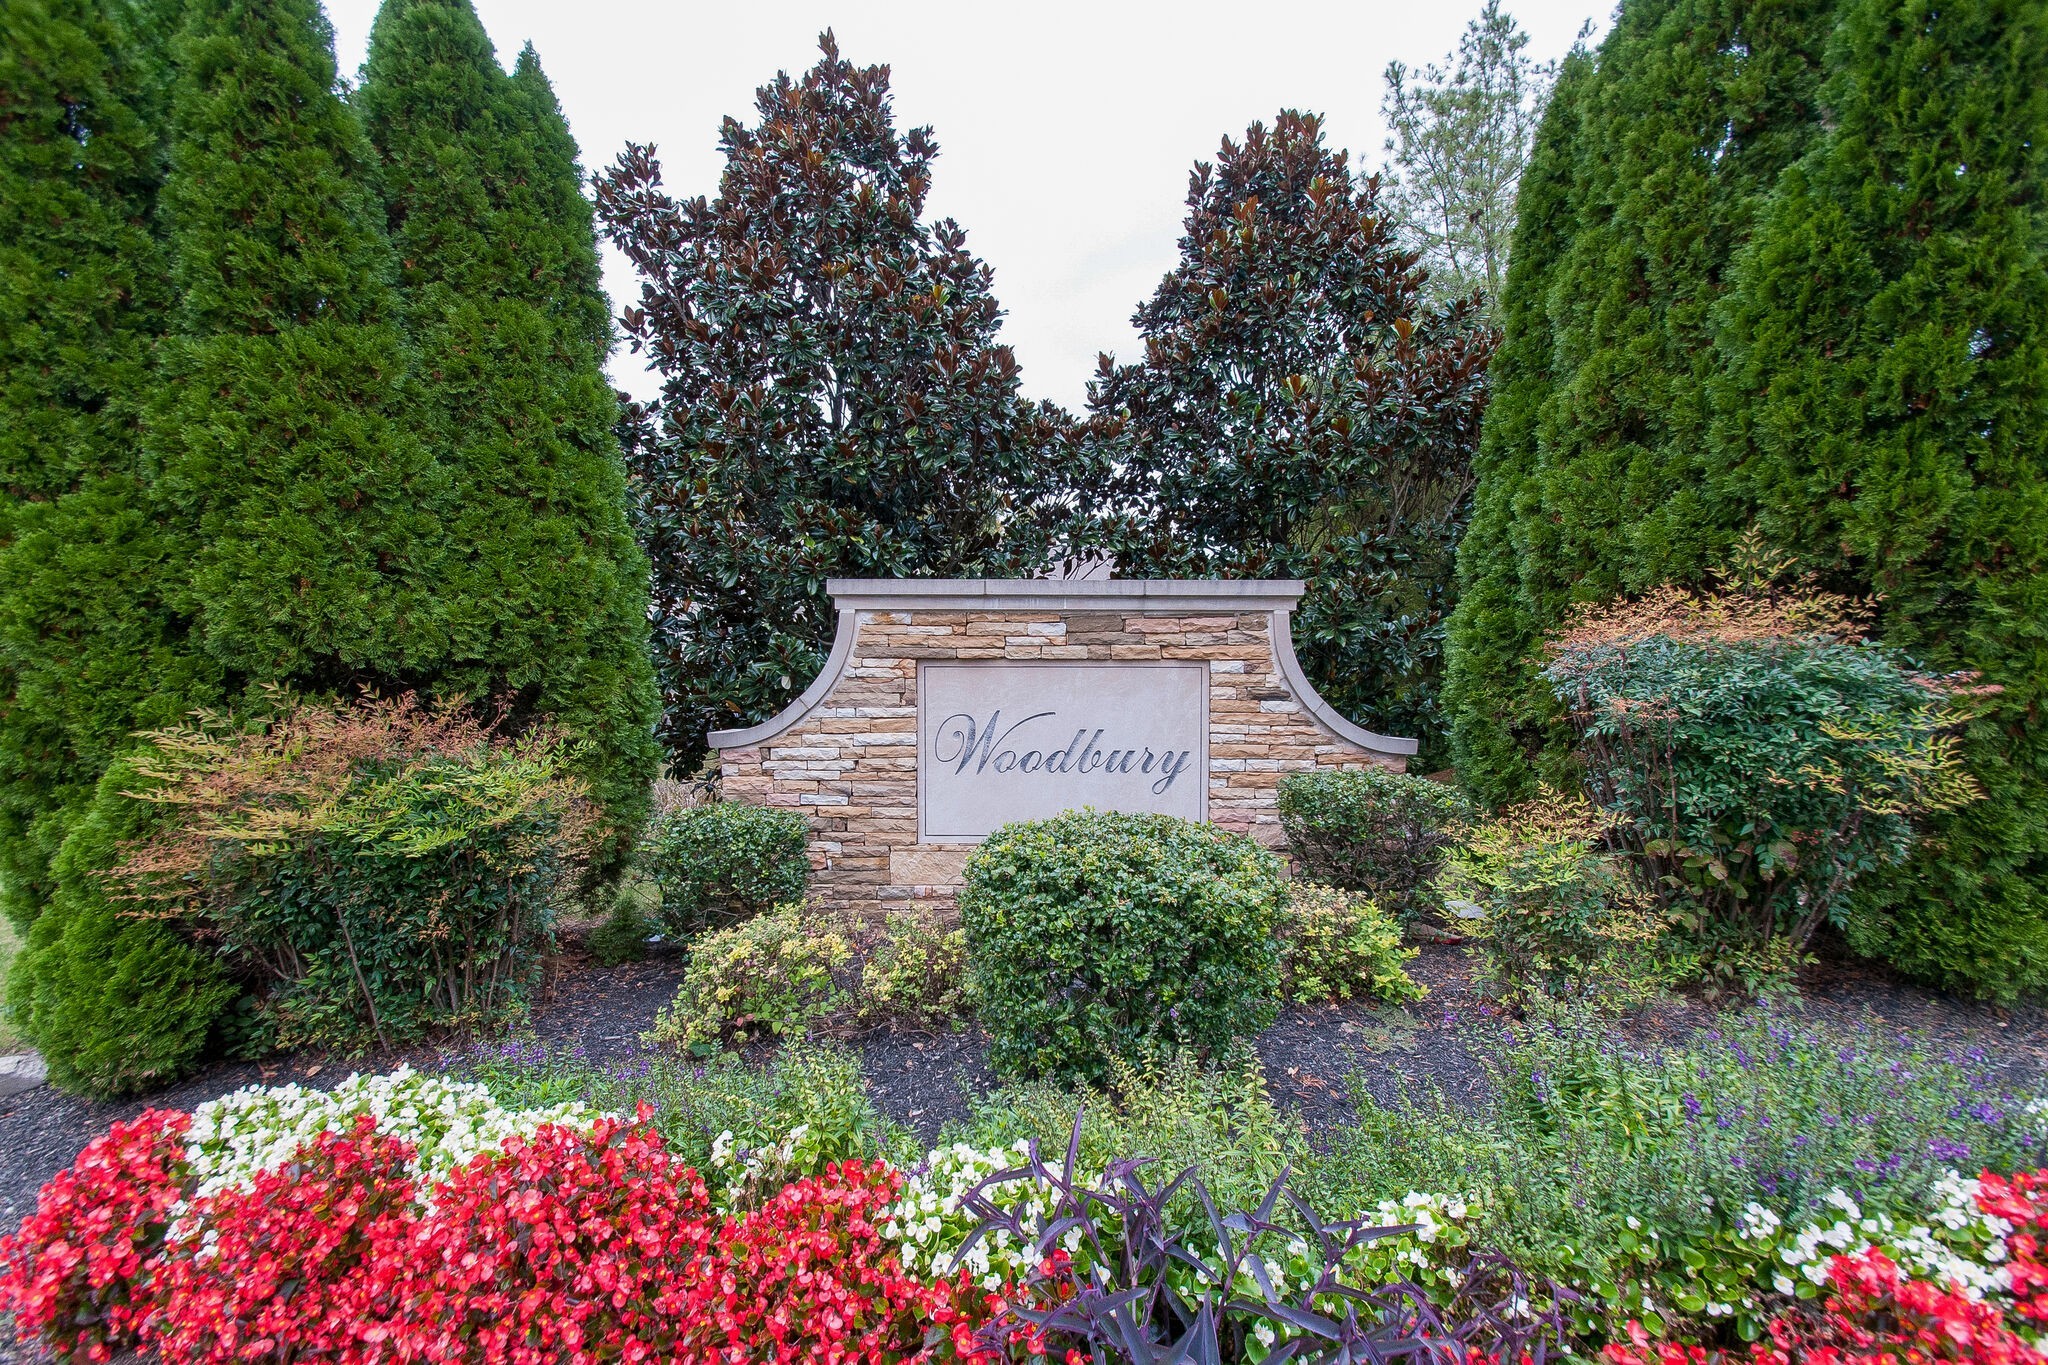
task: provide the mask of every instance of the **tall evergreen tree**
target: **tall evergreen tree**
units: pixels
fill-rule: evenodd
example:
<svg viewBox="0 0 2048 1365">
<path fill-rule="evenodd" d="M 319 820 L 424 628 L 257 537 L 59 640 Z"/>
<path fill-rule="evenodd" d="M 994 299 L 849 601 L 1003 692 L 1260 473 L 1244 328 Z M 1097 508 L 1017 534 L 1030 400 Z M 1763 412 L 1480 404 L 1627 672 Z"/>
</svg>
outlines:
<svg viewBox="0 0 2048 1365">
<path fill-rule="evenodd" d="M 1449 628 L 1444 696 L 1452 757 L 1459 772 L 1496 802 L 1533 795 L 1532 775 L 1499 713 L 1504 696 L 1520 697 L 1515 711 L 1541 715 L 1549 700 L 1529 657 L 1535 633 L 1533 610 L 1522 590 L 1518 545 L 1526 542 L 1517 505 L 1535 460 L 1537 422 L 1556 378 L 1557 353 L 1548 308 L 1551 287 L 1576 227 L 1577 160 L 1590 85 L 1596 78 L 1592 53 L 1577 47 L 1563 60 L 1518 189 L 1516 225 L 1499 308 L 1504 336 L 1489 365 L 1489 404 L 1474 465 L 1474 508 L 1458 550 L 1457 571 L 1461 594 Z"/>
<path fill-rule="evenodd" d="M 664 695 L 663 735 L 674 767 L 688 771 L 706 751 L 706 731 L 763 720 L 795 697 L 821 667 L 833 625 L 827 577 L 997 574 L 1038 567 L 1033 546 L 1017 542 L 1013 510 L 1044 484 L 1047 417 L 1019 397 L 1017 362 L 997 338 L 1001 314 L 988 267 L 966 249 L 964 231 L 952 220 L 923 221 L 937 147 L 928 128 L 896 133 L 886 67 L 854 67 L 825 34 L 822 60 L 798 80 L 783 75 L 757 92 L 758 126 L 727 119 L 720 139 L 727 159 L 717 198 L 676 201 L 663 191 L 653 149 L 634 145 L 597 182 L 604 229 L 643 276 L 642 300 L 624 318 L 634 351 L 647 353 L 664 376 L 661 400 L 626 424 L 637 530 L 653 564 L 655 657 Z"/>
<path fill-rule="evenodd" d="M 1392 134 L 1386 142 L 1386 201 L 1401 225 L 1405 240 L 1420 250 L 1429 273 L 1425 288 L 1432 300 L 1451 300 L 1479 290 L 1490 320 L 1496 320 L 1516 221 L 1517 188 L 1557 72 L 1554 63 L 1539 63 L 1527 54 L 1528 36 L 1496 0 L 1486 0 L 1479 15 L 1470 20 L 1451 59 L 1416 70 L 1396 61 L 1386 67 L 1382 113 Z"/>
<path fill-rule="evenodd" d="M 407 410 L 412 399 L 393 255 L 371 179 L 375 158 L 356 115 L 337 95 L 331 31 L 315 0 L 191 0 L 179 46 L 171 170 L 163 195 L 180 298 L 149 423 L 149 447 L 170 500 L 193 525 L 189 583 L 179 604 L 195 618 L 202 648 L 235 677 L 327 687 L 425 682 L 448 655 L 449 627 L 436 590 L 444 554 L 436 522 L 448 485 Z"/>
<path fill-rule="evenodd" d="M 1841 590 L 1879 595 L 1883 638 L 1937 669 L 1974 669 L 2000 690 L 1967 733 L 1966 760 L 1988 797 L 1939 823 L 1921 858 L 1862 886 L 1851 941 L 1935 982 L 2005 996 L 2048 983 L 2048 643 L 2048 95 L 2048 10 L 2033 0 L 1849 0 L 1830 55 L 1827 140 L 1787 173 L 1737 270 L 1724 315 L 1714 452 L 1724 526 L 1754 518 L 1770 539 Z"/>
<path fill-rule="evenodd" d="M 170 169 L 161 196 L 179 298 L 156 392 L 145 416 L 145 451 L 158 470 L 159 507 L 177 532 L 164 583 L 171 607 L 190 622 L 189 645 L 217 670 L 229 697 L 264 681 L 325 689 L 365 682 L 386 688 L 430 680 L 448 637 L 432 591 L 442 555 L 434 524 L 446 484 L 403 418 L 409 356 L 398 325 L 395 263 L 366 173 L 372 155 L 354 114 L 337 96 L 330 32 L 315 0 L 189 0 L 177 44 Z M 57 856 L 54 896 L 10 978 L 9 1005 L 61 1081 L 111 1091 L 158 1082 L 190 1060 L 226 994 L 218 969 L 153 922 L 124 915 L 99 876 L 141 819 L 111 771 Z"/>
<path fill-rule="evenodd" d="M 512 77 L 504 74 L 469 0 L 386 0 L 373 27 L 363 83 L 355 99 L 378 155 L 389 229 L 400 260 L 404 315 L 418 355 L 418 423 L 449 475 L 445 524 L 452 545 L 441 578 L 449 639 L 440 686 L 477 695 L 514 695 L 523 710 L 551 715 L 592 742 L 591 776 L 597 795 L 623 826 L 636 825 L 658 757 L 653 730 L 658 705 L 646 645 L 646 566 L 627 525 L 625 476 L 615 437 L 619 408 L 602 370 L 611 330 L 576 149 L 539 62 L 529 47 Z"/>
<path fill-rule="evenodd" d="M 203 693 L 205 670 L 179 648 L 179 626 L 164 612 L 159 591 L 166 550 L 140 456 L 139 419 L 170 300 L 163 253 L 152 222 L 161 173 L 168 68 L 157 11 L 140 4 L 86 0 L 12 0 L 0 9 L 0 906 L 24 928 L 50 897 L 49 861 L 117 748 L 139 727 L 167 723 Z"/>
<path fill-rule="evenodd" d="M 1319 118 L 1289 110 L 1193 168 L 1179 263 L 1134 317 L 1146 350 L 1136 364 L 1105 365 L 1090 391 L 1088 507 L 1106 507 L 1092 537 L 1114 556 L 1119 572 L 1134 575 L 1304 578 L 1308 584 L 1295 632 L 1310 679 L 1333 704 L 1374 729 L 1425 738 L 1424 763 L 1442 756 L 1436 690 L 1455 548 L 1466 513 L 1493 333 L 1466 300 L 1434 306 L 1424 299 L 1417 254 L 1398 243 L 1396 222 L 1379 207 L 1377 180 L 1354 180 L 1347 153 L 1325 146 Z"/>
<path fill-rule="evenodd" d="M 132 471 L 137 462 L 134 437 L 150 371 L 150 349 L 169 302 L 161 252 L 151 222 L 162 172 L 163 54 L 154 48 L 147 15 L 128 4 L 64 0 L 12 0 L 0 13 L 0 202 L 7 230 L 0 238 L 0 486 L 10 502 L 49 500 L 111 470 Z"/>
<path fill-rule="evenodd" d="M 1696 577 L 1720 557 L 1735 536 L 1706 506 L 1707 386 L 1714 367 L 1711 314 L 1727 288 L 1727 271 L 1781 172 L 1817 139 L 1821 60 L 1837 0 L 1626 0 L 1580 95 L 1568 243 L 1541 283 L 1551 357 L 1546 390 L 1533 424 L 1520 401 L 1501 414 L 1491 465 L 1515 490 L 1481 489 L 1482 503 L 1508 497 L 1517 511 L 1512 590 L 1506 560 L 1474 555 L 1473 568 L 1499 581 L 1467 583 L 1467 618 L 1452 633 L 1468 643 L 1482 636 L 1472 616 L 1511 591 L 1526 603 L 1528 636 L 1488 647 L 1496 671 L 1479 672 L 1477 656 L 1462 662 L 1461 696 L 1481 713 L 1458 718 L 1460 752 L 1487 762 L 1461 774 L 1481 794 L 1496 800 L 1528 784 L 1527 751 L 1564 738 L 1549 706 L 1515 683 L 1514 662 L 1575 603 Z"/>
</svg>

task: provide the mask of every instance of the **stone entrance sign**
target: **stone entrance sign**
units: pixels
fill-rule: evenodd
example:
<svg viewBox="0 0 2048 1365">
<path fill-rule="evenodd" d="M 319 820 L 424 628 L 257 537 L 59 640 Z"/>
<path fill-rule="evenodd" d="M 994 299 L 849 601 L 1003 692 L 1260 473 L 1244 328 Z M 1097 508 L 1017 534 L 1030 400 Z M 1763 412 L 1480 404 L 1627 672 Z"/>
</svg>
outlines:
<svg viewBox="0 0 2048 1365">
<path fill-rule="evenodd" d="M 1206 819 L 1208 755 L 1208 667 L 1200 662 L 964 662 L 923 662 L 918 681 L 920 843 L 977 840 L 1012 821 L 1045 818 L 1074 807 L 1165 813 L 1193 820 Z"/>
<path fill-rule="evenodd" d="M 907 901 L 950 901 L 973 846 L 1002 824 L 1087 805 L 1206 819 L 1277 846 L 1284 840 L 1273 805 L 1279 780 L 1288 772 L 1373 765 L 1402 768 L 1417 742 L 1372 734 L 1333 711 L 1301 677 L 1288 624 L 1304 585 L 1296 581 L 1087 580 L 832 580 L 839 630 L 821 675 L 784 711 L 760 726 L 712 733 L 725 797 L 802 809 L 810 818 L 814 893 L 849 909 L 873 912 Z"/>
</svg>

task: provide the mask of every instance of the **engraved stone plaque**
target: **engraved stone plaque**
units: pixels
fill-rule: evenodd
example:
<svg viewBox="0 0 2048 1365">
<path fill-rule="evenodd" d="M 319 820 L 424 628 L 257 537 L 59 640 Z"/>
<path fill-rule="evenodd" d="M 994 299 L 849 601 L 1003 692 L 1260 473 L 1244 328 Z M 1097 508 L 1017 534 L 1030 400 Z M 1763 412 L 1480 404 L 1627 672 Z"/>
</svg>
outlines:
<svg viewBox="0 0 2048 1365">
<path fill-rule="evenodd" d="M 977 842 L 1008 822 L 1044 818 L 1085 805 L 1107 810 L 1165 813 L 1197 821 L 1207 818 L 1209 666 L 1204 662 L 932 661 L 920 665 L 918 688 L 919 839 L 927 843 Z"/>
</svg>

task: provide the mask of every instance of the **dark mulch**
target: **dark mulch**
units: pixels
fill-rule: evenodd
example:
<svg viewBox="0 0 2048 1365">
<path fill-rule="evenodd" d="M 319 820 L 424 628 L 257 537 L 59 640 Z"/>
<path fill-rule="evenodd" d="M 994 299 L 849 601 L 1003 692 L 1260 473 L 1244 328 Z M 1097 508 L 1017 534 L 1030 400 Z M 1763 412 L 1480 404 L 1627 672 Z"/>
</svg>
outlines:
<svg viewBox="0 0 2048 1365">
<path fill-rule="evenodd" d="M 1358 1077 L 1379 1101 L 1394 1099 L 1405 1086 L 1436 1086 L 1455 1099 L 1479 1095 L 1484 1078 L 1467 1040 L 1500 1024 L 1498 1013 L 1475 992 L 1462 947 L 1428 944 L 1410 970 L 1430 993 L 1407 1010 L 1354 1005 L 1290 1008 L 1256 1043 L 1274 1095 L 1313 1131 L 1341 1126 L 1352 1113 L 1347 1082 Z M 0 1228 L 8 1228 L 32 1206 L 36 1189 L 109 1124 L 150 1106 L 186 1108 L 249 1083 L 328 1085 L 356 1070 L 385 1070 L 403 1060 L 430 1066 L 431 1052 L 347 1059 L 299 1057 L 263 1064 L 217 1064 L 175 1086 L 141 1099 L 93 1103 L 47 1085 L 0 1100 Z M 2033 1007 L 2010 1011 L 1960 1000 L 1902 982 L 1864 965 L 1832 959 L 1810 970 L 1802 983 L 1808 1013 L 1827 1022 L 1851 1027 L 1874 1018 L 1882 1027 L 1918 1031 L 1943 1048 L 1983 1047 L 2015 1080 L 2048 1076 L 2048 1012 Z M 631 1052 L 675 990 L 683 962 L 673 953 L 613 968 L 571 957 L 533 1019 L 534 1032 L 552 1048 L 582 1046 L 594 1060 Z M 929 1139 L 945 1121 L 967 1114 L 967 1097 L 992 1086 L 980 1032 L 970 1029 L 941 1035 L 886 1031 L 849 1040 L 861 1053 L 876 1103 Z M 1675 1001 L 1630 1026 L 1646 1046 L 1710 1024 L 1718 1006 L 1690 996 Z"/>
</svg>

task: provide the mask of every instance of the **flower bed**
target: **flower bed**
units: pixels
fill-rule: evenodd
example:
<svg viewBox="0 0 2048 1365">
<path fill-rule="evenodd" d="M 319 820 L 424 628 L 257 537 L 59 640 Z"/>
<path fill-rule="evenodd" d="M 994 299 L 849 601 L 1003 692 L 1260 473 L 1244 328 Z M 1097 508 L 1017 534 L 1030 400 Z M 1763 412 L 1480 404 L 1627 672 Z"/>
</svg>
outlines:
<svg viewBox="0 0 2048 1365">
<path fill-rule="evenodd" d="M 104 1362 L 119 1348 L 149 1348 L 176 1365 L 314 1358 L 359 1365 L 387 1361 L 797 1360 L 813 1358 L 886 1361 L 971 1356 L 992 1299 L 965 1274 L 910 1273 L 881 1229 L 902 1194 L 903 1175 L 885 1162 L 831 1161 L 764 1194 L 757 1206 L 722 1213 L 698 1174 L 669 1153 L 644 1110 L 631 1121 L 566 1104 L 543 1110 L 502 1110 L 482 1087 L 406 1072 L 352 1079 L 326 1096 L 292 1087 L 242 1090 L 191 1115 L 154 1110 L 98 1139 L 40 1194 L 37 1211 L 0 1244 L 0 1307 L 14 1313 L 18 1330 L 60 1355 Z M 805 1149 L 801 1139 L 783 1144 L 786 1159 Z"/>
<path fill-rule="evenodd" d="M 1230 1218 L 1206 1208 L 1195 1184 L 1127 1161 L 1084 1171 L 1073 1150 L 1063 1165 L 1042 1160 L 1035 1143 L 932 1149 L 908 1171 L 799 1131 L 756 1151 L 724 1135 L 703 1175 L 677 1156 L 642 1109 L 630 1120 L 568 1102 L 534 1110 L 498 1106 L 485 1086 L 402 1071 L 353 1079 L 329 1093 L 250 1088 L 186 1114 L 155 1111 L 115 1126 L 43 1189 L 37 1208 L 0 1246 L 0 1303 L 23 1334 L 65 1357 L 102 1361 L 128 1346 L 153 1350 L 173 1365 L 309 1358 L 367 1365 L 373 1361 L 1016 1360 L 1070 1351 L 1131 1359 L 1133 1348 L 1114 1344 L 1127 1329 L 1170 1335 L 1204 1326 L 1221 1344 L 1219 1359 L 1261 1360 L 1292 1336 L 1395 1330 L 1423 1343 L 1423 1358 L 1461 1359 L 1540 1329 L 1547 1313 L 1614 1365 L 1702 1365 L 1720 1357 L 1710 1347 L 1661 1338 L 1655 1317 L 1605 1342 L 1602 1322 L 1572 1309 L 1601 1288 L 1530 1280 L 1476 1248 L 1485 1210 L 1456 1194 L 1417 1191 L 1343 1224 L 1320 1220 L 1276 1183 L 1259 1211 Z M 2046 1361 L 2048 1172 L 1939 1179 L 1915 1216 L 1862 1209 L 1847 1193 L 1793 1227 L 1759 1203 L 1736 1216 L 1729 1249 L 1699 1289 L 1729 1323 L 1754 1323 L 1754 1347 L 1730 1355 L 1756 1365 L 1844 1365 L 1884 1359 Z M 1524 1334 L 1502 1338 L 1487 1324 L 1504 1315 Z"/>
</svg>

